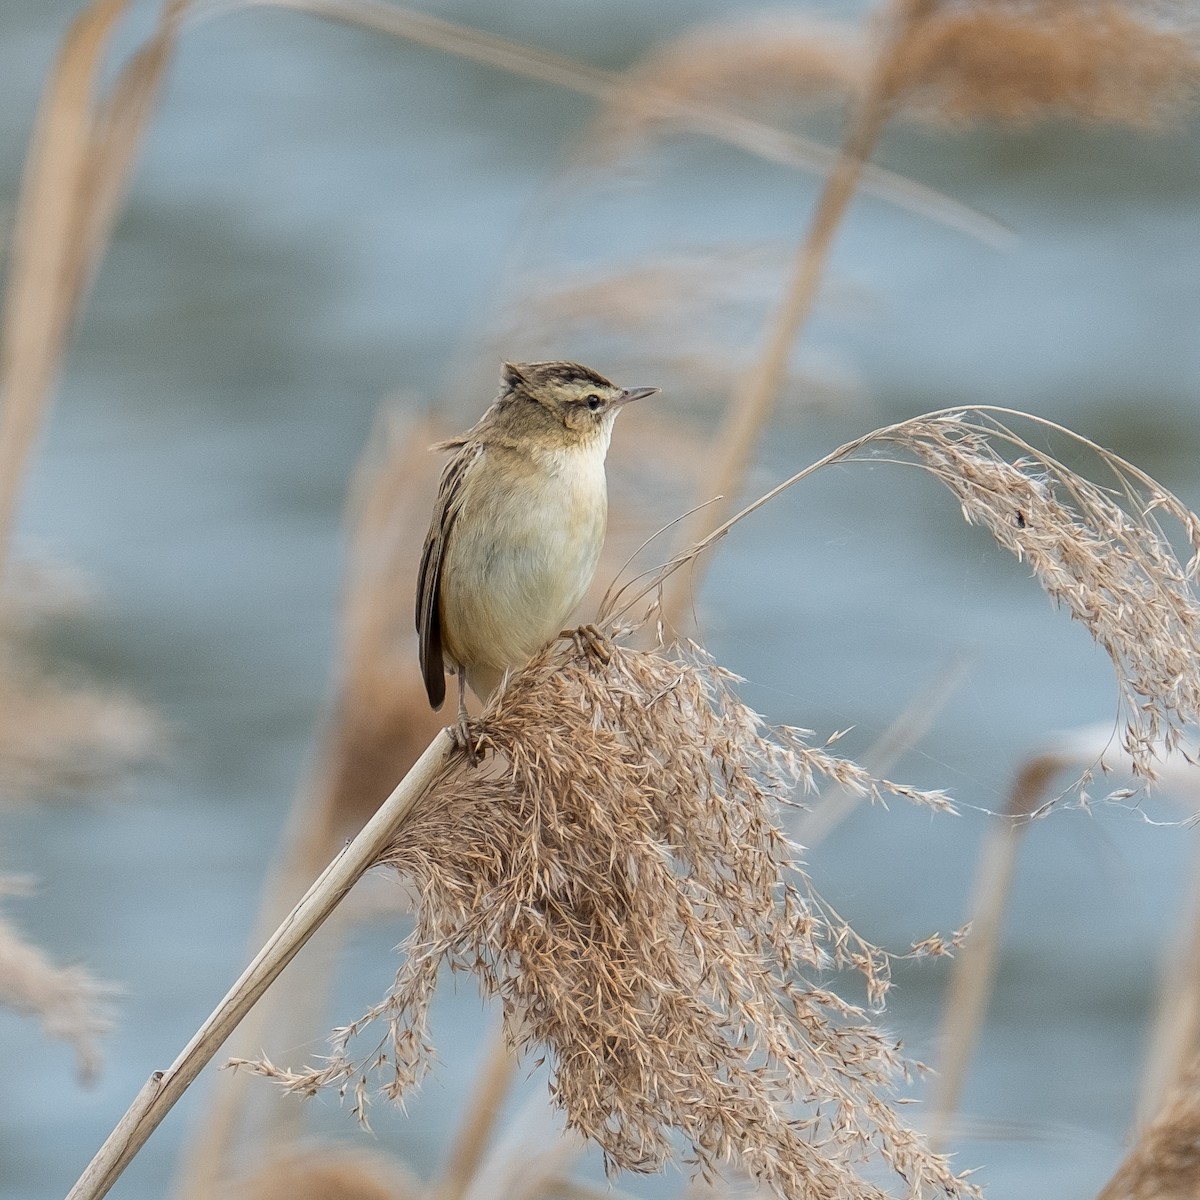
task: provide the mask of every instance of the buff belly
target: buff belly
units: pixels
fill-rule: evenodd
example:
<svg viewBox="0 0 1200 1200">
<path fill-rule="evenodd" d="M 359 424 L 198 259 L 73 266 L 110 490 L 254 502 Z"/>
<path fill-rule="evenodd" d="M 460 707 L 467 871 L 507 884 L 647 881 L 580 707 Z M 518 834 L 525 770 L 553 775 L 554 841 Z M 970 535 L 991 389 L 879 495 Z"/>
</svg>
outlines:
<svg viewBox="0 0 1200 1200">
<path fill-rule="evenodd" d="M 510 471 L 490 471 L 487 497 L 465 480 L 463 509 L 450 532 L 441 573 L 440 614 L 445 657 L 450 668 L 464 671 L 473 692 L 486 699 L 507 670 L 524 664 L 560 632 L 591 584 L 604 538 L 607 508 L 602 446 L 597 454 L 574 450 L 570 455 L 547 456 L 542 463 L 515 462 Z M 485 503 L 489 511 L 485 520 L 470 519 Z"/>
</svg>

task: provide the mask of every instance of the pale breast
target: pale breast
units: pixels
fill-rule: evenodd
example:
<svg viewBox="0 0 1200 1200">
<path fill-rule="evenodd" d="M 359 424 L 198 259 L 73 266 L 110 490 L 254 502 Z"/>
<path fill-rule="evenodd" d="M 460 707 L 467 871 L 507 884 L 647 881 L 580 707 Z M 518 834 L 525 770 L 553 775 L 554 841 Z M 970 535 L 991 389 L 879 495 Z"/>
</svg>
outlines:
<svg viewBox="0 0 1200 1200">
<path fill-rule="evenodd" d="M 441 594 L 442 635 L 447 657 L 457 665 L 484 664 L 501 670 L 524 663 L 561 630 L 591 584 L 604 538 L 607 510 L 604 455 L 607 446 L 597 442 L 594 448 L 545 451 L 535 457 L 486 451 L 479 468 L 464 484 L 464 504 L 451 532 L 442 569 Z"/>
</svg>

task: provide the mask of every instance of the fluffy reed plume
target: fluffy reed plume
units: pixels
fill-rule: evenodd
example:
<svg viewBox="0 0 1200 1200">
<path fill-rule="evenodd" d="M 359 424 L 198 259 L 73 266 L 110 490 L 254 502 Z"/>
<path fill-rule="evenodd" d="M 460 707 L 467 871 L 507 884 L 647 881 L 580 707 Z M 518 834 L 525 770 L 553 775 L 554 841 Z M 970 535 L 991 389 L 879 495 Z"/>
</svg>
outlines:
<svg viewBox="0 0 1200 1200">
<path fill-rule="evenodd" d="M 141 704 L 129 697 L 48 674 L 45 666 L 13 647 L 0 645 L 0 800 L 5 802 L 99 786 L 119 780 L 128 770 L 157 756 L 161 751 L 163 727 Z"/>
<path fill-rule="evenodd" d="M 1144 781 L 1158 778 L 1163 755 L 1175 752 L 1200 720 L 1200 607 L 1193 589 L 1200 563 L 1200 520 L 1173 494 L 1125 460 L 1054 422 L 1012 410 L 985 406 L 934 412 L 876 430 L 842 446 L 768 492 L 670 562 L 658 576 L 636 589 L 627 584 L 608 606 L 620 617 L 718 541 L 739 521 L 815 471 L 834 463 L 887 460 L 921 467 L 955 494 L 967 523 L 983 525 L 1000 546 L 1028 565 L 1049 597 L 1083 624 L 1114 663 L 1124 723 L 1118 738 L 1135 776 Z M 1107 478 L 1094 483 L 1007 427 L 1019 422 L 1065 441 L 1072 455 L 1088 455 Z M 1160 520 L 1169 519 L 1189 553 L 1186 563 L 1179 560 Z"/>
<path fill-rule="evenodd" d="M 864 97 L 875 65 L 885 82 L 878 98 L 907 115 L 940 123 L 961 124 L 982 121 L 1020 124 L 1062 118 L 1154 129 L 1195 100 L 1200 84 L 1200 49 L 1194 12 L 1180 2 L 1152 5 L 1139 0 L 904 0 L 884 9 L 896 22 L 884 28 L 894 37 L 873 48 L 868 30 L 781 11 L 767 11 L 698 26 L 648 54 L 627 74 L 631 85 L 615 97 L 597 134 L 608 139 L 632 139 L 670 122 L 677 116 L 660 102 L 663 95 L 677 97 L 682 111 L 690 104 L 719 103 L 731 111 L 773 109 Z"/>
<path fill-rule="evenodd" d="M 429 708 L 417 664 L 412 623 L 413 564 L 418 557 L 442 460 L 428 448 L 452 431 L 432 419 L 404 420 L 387 410 L 379 418 L 352 485 L 346 514 L 350 533 L 334 704 L 319 740 L 313 777 L 299 793 L 260 922 L 259 938 L 266 936 L 295 900 L 297 890 L 317 873 L 346 837 L 359 829 L 446 721 Z M 287 975 L 256 1008 L 237 1035 L 235 1055 L 257 1054 L 268 1035 L 287 1045 L 308 1041 L 321 1024 L 328 977 L 338 957 L 327 940 L 324 960 L 310 962 L 304 975 Z M 177 1194 L 189 1200 L 211 1197 L 233 1158 L 233 1145 L 240 1132 L 239 1111 L 245 1100 L 245 1079 L 230 1073 L 217 1078 L 210 1105 L 188 1146 Z M 607 573 L 616 574 L 622 561 L 652 530 L 621 501 L 627 489 L 615 487 Z M 672 480 L 692 462 L 681 452 L 657 458 L 655 472 L 642 471 L 635 493 L 645 499 L 649 482 L 678 494 L 693 485 Z M 271 1136 L 295 1137 L 302 1118 L 295 1104 L 286 1104 L 273 1116 Z M 650 436 L 633 445 L 659 448 L 679 443 Z M 397 897 L 391 888 L 386 912 L 394 920 Z M 353 911 L 360 919 L 367 910 L 359 903 Z M 494 367 L 485 387 L 494 388 Z"/>
<path fill-rule="evenodd" d="M 1175 751 L 1200 716 L 1200 610 L 1193 588 L 1200 559 L 1200 520 L 1175 497 L 1134 466 L 1091 442 L 1067 435 L 1092 453 L 1110 478 L 1103 486 L 1093 483 L 1009 430 L 1002 421 L 1018 414 L 978 411 L 943 413 L 902 423 L 873 441 L 887 442 L 910 455 L 957 496 L 966 521 L 985 526 L 999 545 L 1028 564 L 1049 596 L 1085 625 L 1114 663 L 1124 719 L 1120 740 L 1136 777 L 1156 779 L 1163 752 Z M 1188 563 L 1180 563 L 1158 519 L 1172 519 L 1189 549 Z"/>
<path fill-rule="evenodd" d="M 158 754 L 165 737 L 162 725 L 147 709 L 128 697 L 50 673 L 29 644 L 50 618 L 77 615 L 86 605 L 86 594 L 79 582 L 60 569 L 33 568 L 23 563 L 9 571 L 0 601 L 0 806 L 108 784 Z M 75 1050 L 80 1077 L 89 1082 L 100 1070 L 98 1039 L 112 1025 L 109 1003 L 114 991 L 79 966 L 57 967 L 43 950 L 27 942 L 4 916 L 0 914 L 0 1006 L 37 1017 L 48 1036 L 69 1042 Z M 0 896 L 25 890 L 17 880 L 0 877 Z"/>
<path fill-rule="evenodd" d="M 428 1069 L 426 1019 L 440 963 L 473 970 L 504 1005 L 508 1034 L 518 1049 L 549 1048 L 553 1095 L 573 1128 L 601 1145 L 612 1168 L 658 1168 L 671 1152 L 666 1130 L 682 1131 L 703 1172 L 731 1158 L 781 1194 L 880 1195 L 853 1173 L 870 1147 L 906 1178 L 949 1191 L 962 1185 L 898 1123 L 880 1094 L 902 1063 L 886 1040 L 869 1024 L 838 1023 L 858 1011 L 803 976 L 830 964 L 860 970 L 873 1004 L 886 992 L 886 958 L 825 909 L 802 874 L 791 875 L 791 852 L 774 815 L 796 781 L 811 789 L 818 778 L 877 795 L 883 789 L 944 808 L 945 797 L 880 784 L 861 768 L 807 744 L 795 730 L 772 736 L 729 690 L 730 676 L 696 653 L 681 659 L 582 641 L 570 652 L 551 647 L 515 677 L 484 713 L 478 735 L 491 769 L 447 774 L 386 858 L 411 880 L 419 897 L 417 923 L 391 995 L 362 1019 L 338 1032 L 326 1067 L 293 1072 L 264 1061 L 249 1065 L 302 1094 L 337 1084 L 364 1116 L 372 1072 L 390 1067 L 385 1093 L 397 1097 Z M 1191 588 L 1200 544 L 1200 522 L 1169 493 L 1128 463 L 1052 423 L 1005 409 L 936 412 L 872 432 L 845 445 L 769 492 L 627 597 L 613 598 L 618 618 L 777 492 L 831 463 L 888 459 L 919 466 L 950 487 L 968 521 L 983 524 L 1001 546 L 1029 564 L 1049 595 L 1085 624 L 1111 656 L 1127 706 L 1123 745 L 1138 776 L 1155 777 L 1157 749 L 1174 747 L 1199 710 L 1200 678 L 1194 654 L 1200 616 Z M 1090 454 L 1108 477 L 1101 487 L 1012 431 L 1018 420 L 1068 442 L 1072 455 Z M 356 1062 L 351 1048 L 366 1026 L 382 1019 L 389 1028 L 381 1049 Z M 1178 561 L 1158 520 L 1176 521 L 1193 555 L 1186 567 Z M 945 949 L 935 938 L 922 951 Z"/>
<path fill-rule="evenodd" d="M 52 571 L 23 564 L 11 569 L 7 586 L 0 593 L 0 804 L 106 785 L 160 755 L 167 731 L 151 711 L 128 695 L 82 681 L 77 675 L 52 672 L 36 649 L 36 637 L 51 620 L 77 616 L 87 608 L 87 598 L 78 581 L 67 577 L 61 569 Z"/>
<path fill-rule="evenodd" d="M 679 1130 L 704 1173 L 734 1159 L 782 1195 L 881 1197 L 887 1193 L 858 1173 L 864 1160 L 881 1160 L 912 1185 L 914 1195 L 970 1193 L 898 1120 L 886 1096 L 906 1067 L 894 1044 L 855 1008 L 807 977 L 833 966 L 861 972 L 870 1002 L 880 1004 L 888 986 L 888 956 L 863 941 L 814 895 L 775 819 L 796 783 L 810 790 L 821 780 L 946 808 L 945 796 L 885 783 L 789 729 L 774 733 L 736 699 L 726 673 L 696 652 L 675 657 L 606 644 L 550 647 L 516 676 L 485 712 L 478 734 L 491 769 L 451 771 L 384 858 L 409 880 L 419 897 L 415 929 L 404 945 L 407 955 L 388 998 L 337 1036 L 325 1067 L 291 1072 L 264 1061 L 249 1065 L 302 1094 L 330 1085 L 353 1089 L 355 1110 L 365 1118 L 370 1075 L 387 1067 L 384 1092 L 395 1099 L 422 1079 L 431 1061 L 425 1026 L 441 963 L 476 972 L 484 991 L 502 1000 L 508 1034 L 517 1050 L 550 1054 L 552 1095 L 572 1128 L 599 1144 L 611 1169 L 656 1170 L 671 1157 L 670 1130 Z M 377 1020 L 387 1022 L 386 1047 L 369 1054 L 366 1069 L 352 1057 L 355 1037 Z M 918 954 L 945 949 L 933 938 Z"/>
<path fill-rule="evenodd" d="M 1116 1173 L 1098 1195 L 1097 1200 L 1194 1200 L 1200 1175 L 1200 1059 L 1195 1059 L 1155 1120 L 1146 1128 Z"/>
<path fill-rule="evenodd" d="M 958 124 L 984 120 L 1021 124 L 1053 118 L 1117 124 L 1143 129 L 1156 129 L 1200 94 L 1200 51 L 1195 10 L 1180 3 L 1155 5 L 1126 0 L 936 0 L 911 22 L 898 42 L 891 68 L 892 90 L 909 111 L 926 118 Z"/>
<path fill-rule="evenodd" d="M 82 968 L 55 966 L 42 950 L 22 938 L 5 916 L 0 915 L 0 1007 L 36 1017 L 46 1036 L 67 1042 L 75 1051 L 79 1074 L 85 1082 L 94 1079 L 100 1068 L 99 1038 L 112 1027 L 110 1001 L 115 991 L 112 986 L 99 981 Z M 0 895 L 13 895 L 28 890 L 22 880 L 0 876 Z"/>
<path fill-rule="evenodd" d="M 695 103 L 719 104 L 733 111 L 757 111 L 769 114 L 785 105 L 837 102 L 864 90 L 870 69 L 870 46 L 861 28 L 778 9 L 696 26 L 646 55 L 627 74 L 629 85 L 614 98 L 599 133 L 602 138 L 630 139 L 679 117 L 660 102 L 663 95 L 679 100 L 682 112 Z"/>
<path fill-rule="evenodd" d="M 415 1200 L 422 1193 L 416 1181 L 396 1163 L 380 1154 L 321 1145 L 296 1148 L 292 1153 L 276 1155 L 257 1172 L 236 1182 L 224 1196 L 231 1200 Z"/>
</svg>

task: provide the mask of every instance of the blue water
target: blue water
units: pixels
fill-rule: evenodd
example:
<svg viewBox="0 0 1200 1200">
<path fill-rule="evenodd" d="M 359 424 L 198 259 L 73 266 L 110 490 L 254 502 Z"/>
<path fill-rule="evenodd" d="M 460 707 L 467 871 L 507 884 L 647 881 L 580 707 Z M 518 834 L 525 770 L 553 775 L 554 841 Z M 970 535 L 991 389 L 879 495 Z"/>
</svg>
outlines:
<svg viewBox="0 0 1200 1200">
<path fill-rule="evenodd" d="M 486 404 L 496 356 L 529 351 L 483 343 L 524 241 L 523 266 L 626 262 L 708 246 L 761 246 L 781 265 L 815 195 L 812 180 L 695 138 L 606 174 L 533 235 L 522 219 L 592 114 L 590 102 L 363 33 L 276 12 L 230 16 L 187 30 L 122 222 L 77 336 L 23 499 L 19 543 L 87 570 L 103 595 L 93 617 L 55 631 L 50 653 L 145 698 L 175 730 L 170 760 L 113 795 L 3 813 L 0 870 L 36 875 L 40 893 L 7 909 L 58 961 L 78 961 L 125 989 L 98 1086 L 77 1087 L 70 1054 L 24 1019 L 0 1013 L 0 1200 L 47 1200 L 66 1191 L 148 1074 L 170 1061 L 241 969 L 260 887 L 329 687 L 342 554 L 340 511 L 348 475 L 383 398 L 436 398 L 452 379 L 481 377 L 478 391 L 449 401 L 467 417 Z M 826 297 L 804 344 L 837 378 L 857 381 L 857 402 L 816 417 L 789 409 L 768 438 L 754 483 L 769 483 L 872 425 L 943 405 L 983 401 L 1028 408 L 1066 422 L 1131 457 L 1196 505 L 1200 157 L 1194 128 L 1155 138 L 1058 126 L 1025 133 L 896 131 L 879 159 L 1003 221 L 1020 239 L 1003 254 L 871 198 L 857 201 L 837 241 Z M 932 483 L 887 467 L 850 467 L 810 481 L 742 528 L 721 550 L 702 601 L 704 639 L 769 718 L 828 731 L 854 725 L 843 746 L 856 754 L 958 653 L 969 675 L 897 777 L 952 790 L 967 808 L 959 819 L 894 809 L 858 812 L 812 859 L 817 886 L 870 937 L 896 946 L 963 921 L 976 847 L 1021 755 L 1050 731 L 1111 716 L 1115 697 L 1106 660 Z M 998 1135 L 959 1146 L 996 1198 L 1093 1196 L 1123 1152 L 1159 959 L 1180 906 L 1193 835 L 1146 825 L 1128 814 L 1063 812 L 1032 830 L 1020 866 L 997 997 L 964 1101 L 970 1129 Z M 658 39 L 738 4 L 461 4 L 434 11 L 597 63 L 621 67 Z M 407 1118 L 378 1114 L 376 1143 L 431 1173 L 490 1019 L 462 980 L 437 1016 L 441 1066 Z M 0 11 L 0 209 L 12 209 L 39 83 L 74 4 L 9 0 Z M 349 956 L 327 1024 L 352 1018 L 387 986 L 401 927 L 368 930 Z M 929 964 L 903 971 L 888 1020 L 918 1057 L 931 1057 L 945 968 Z M 203 1082 L 162 1127 L 113 1194 L 136 1200 L 165 1196 L 180 1143 L 203 1098 Z M 682 421 L 712 419 L 665 367 L 679 347 L 660 333 L 626 349 L 643 382 L 662 382 Z M 714 351 L 745 364 L 779 273 L 768 264 Z M 329 1100 L 315 1105 L 314 1126 L 353 1143 L 352 1119 Z M 587 339 L 555 351 L 604 363 Z"/>
</svg>

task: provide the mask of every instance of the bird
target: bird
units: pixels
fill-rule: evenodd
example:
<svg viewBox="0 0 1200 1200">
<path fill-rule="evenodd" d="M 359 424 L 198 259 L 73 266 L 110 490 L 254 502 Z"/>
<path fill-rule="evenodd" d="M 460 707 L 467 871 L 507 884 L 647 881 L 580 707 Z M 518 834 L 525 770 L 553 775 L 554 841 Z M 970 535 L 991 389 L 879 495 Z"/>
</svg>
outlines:
<svg viewBox="0 0 1200 1200">
<path fill-rule="evenodd" d="M 444 468 L 419 565 L 415 612 L 422 674 L 430 705 L 439 710 L 445 701 L 447 669 L 458 676 L 458 731 L 466 738 L 466 685 L 485 702 L 510 670 L 523 665 L 556 636 L 591 584 L 605 536 L 607 513 L 605 462 L 615 418 L 627 404 L 660 392 L 658 387 L 621 388 L 588 367 L 569 360 L 502 364 L 500 394 L 468 432 L 438 444 L 433 449 L 454 452 Z"/>
</svg>

